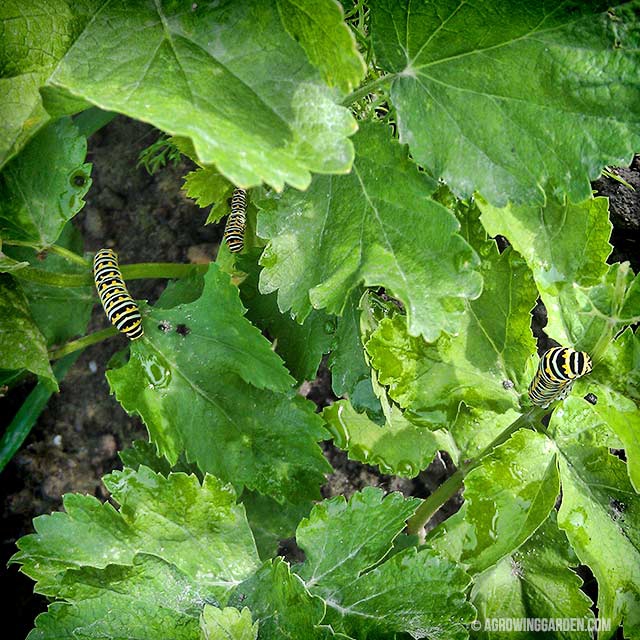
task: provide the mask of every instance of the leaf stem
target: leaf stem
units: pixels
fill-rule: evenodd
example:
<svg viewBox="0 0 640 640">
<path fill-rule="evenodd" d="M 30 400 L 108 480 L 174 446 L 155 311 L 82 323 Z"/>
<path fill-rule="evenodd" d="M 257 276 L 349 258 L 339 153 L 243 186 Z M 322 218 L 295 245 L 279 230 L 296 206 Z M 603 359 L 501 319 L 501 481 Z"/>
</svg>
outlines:
<svg viewBox="0 0 640 640">
<path fill-rule="evenodd" d="M 118 333 L 118 330 L 114 327 L 110 327 L 105 329 L 89 334 L 81 338 L 68 342 L 62 346 L 49 351 L 49 359 L 54 360 L 62 358 L 67 355 L 86 348 L 92 345 L 102 341 Z"/>
<path fill-rule="evenodd" d="M 342 102 L 342 106 L 349 106 L 361 99 L 370 93 L 390 82 L 397 77 L 397 74 L 388 74 L 380 77 L 352 92 L 345 97 Z"/>
<path fill-rule="evenodd" d="M 87 260 L 81 256 L 74 252 L 64 247 L 57 245 L 53 244 L 47 248 L 47 250 L 60 256 L 71 262 L 78 264 L 84 267 L 90 267 L 91 263 Z"/>
<path fill-rule="evenodd" d="M 490 454 L 493 450 L 508 440 L 520 428 L 534 428 L 548 410 L 538 407 L 534 407 L 527 412 L 523 414 L 498 435 L 491 443 L 474 458 L 463 463 L 457 471 L 424 500 L 413 516 L 409 519 L 407 529 L 409 534 L 418 534 L 434 514 L 450 499 L 456 494 L 461 487 L 466 476 L 469 472 L 481 464 L 485 457 Z"/>
<path fill-rule="evenodd" d="M 36 385 L 13 418 L 0 440 L 0 472 L 6 465 L 21 446 L 47 404 L 53 392 L 46 382 L 41 380 Z M 80 354 L 78 353 L 69 356 L 54 365 L 52 370 L 59 383 L 65 376 Z"/>
</svg>

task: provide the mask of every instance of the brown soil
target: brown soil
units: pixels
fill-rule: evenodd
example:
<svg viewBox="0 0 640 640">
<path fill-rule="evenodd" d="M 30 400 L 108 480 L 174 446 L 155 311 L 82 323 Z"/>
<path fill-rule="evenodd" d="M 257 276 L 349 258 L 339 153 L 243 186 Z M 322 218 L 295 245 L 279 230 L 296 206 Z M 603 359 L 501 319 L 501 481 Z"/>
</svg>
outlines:
<svg viewBox="0 0 640 640">
<path fill-rule="evenodd" d="M 2 474 L 0 501 L 2 528 L 0 562 L 6 562 L 15 550 L 15 540 L 31 531 L 33 517 L 61 509 L 61 496 L 72 491 L 106 497 L 99 478 L 120 465 L 116 454 L 133 440 L 147 437 L 140 420 L 128 417 L 110 394 L 104 373 L 109 358 L 126 344 L 126 339 L 118 337 L 87 349 L 61 384 L 61 393 L 53 397 L 23 447 Z M 119 117 L 90 139 L 89 161 L 93 162 L 93 182 L 85 208 L 75 221 L 84 234 L 87 252 L 106 246 L 115 246 L 123 263 L 153 261 L 199 261 L 214 256 L 222 234 L 220 226 L 203 226 L 207 212 L 198 208 L 181 192 L 182 176 L 191 168 L 184 162 L 176 167 L 168 166 L 150 177 L 144 168 L 136 168 L 139 152 L 155 141 L 158 133 L 147 125 Z M 452 465 L 446 458 L 436 460 L 417 480 L 403 480 L 379 474 L 375 468 L 349 461 L 344 453 L 326 444 L 326 454 L 336 470 L 323 489 L 323 496 L 348 495 L 363 487 L 373 485 L 424 497 L 451 473 Z M 619 173 L 638 189 L 635 193 L 610 179 L 602 179 L 594 185 L 603 194 L 612 196 L 612 216 L 616 225 L 616 258 L 632 258 L 637 271 L 640 227 L 640 164 L 637 160 L 631 169 Z M 32 627 L 35 616 L 46 608 L 46 599 L 33 595 L 33 583 L 13 566 L 2 573 L 3 602 L 7 610 L 4 638 L 24 638 Z M 0 427 L 8 422 L 32 387 L 32 383 L 16 388 L 0 402 Z M 154 301 L 165 286 L 161 281 L 133 281 L 130 288 L 134 297 Z M 312 386 L 308 396 L 322 407 L 332 396 L 326 370 Z M 91 330 L 105 327 L 104 314 L 96 307 L 92 321 Z M 448 514 L 457 508 L 456 501 L 448 506 Z"/>
</svg>

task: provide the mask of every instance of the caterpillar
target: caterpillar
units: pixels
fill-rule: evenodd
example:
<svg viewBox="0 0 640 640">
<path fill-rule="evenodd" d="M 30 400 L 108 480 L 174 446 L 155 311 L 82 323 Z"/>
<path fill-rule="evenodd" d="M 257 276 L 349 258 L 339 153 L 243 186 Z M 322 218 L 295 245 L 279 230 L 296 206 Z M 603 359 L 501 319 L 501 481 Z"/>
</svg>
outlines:
<svg viewBox="0 0 640 640">
<path fill-rule="evenodd" d="M 529 397 L 534 404 L 546 409 L 550 404 L 566 397 L 570 391 L 576 379 L 589 373 L 592 369 L 592 362 L 590 356 L 585 352 L 579 352 L 570 348 L 554 347 L 543 354 L 540 360 L 537 371 L 529 387 Z"/>
<path fill-rule="evenodd" d="M 101 249 L 95 255 L 93 265 L 94 280 L 102 305 L 109 320 L 114 326 L 131 340 L 136 340 L 144 334 L 141 317 L 138 306 L 131 297 L 127 289 L 118 266 L 117 254 L 112 249 Z"/>
<path fill-rule="evenodd" d="M 246 198 L 247 194 L 245 190 L 236 187 L 233 192 L 231 200 L 231 212 L 228 217 L 224 232 L 224 240 L 233 254 L 242 251 L 244 244 L 244 236 L 246 225 L 246 213 L 247 203 Z"/>
</svg>

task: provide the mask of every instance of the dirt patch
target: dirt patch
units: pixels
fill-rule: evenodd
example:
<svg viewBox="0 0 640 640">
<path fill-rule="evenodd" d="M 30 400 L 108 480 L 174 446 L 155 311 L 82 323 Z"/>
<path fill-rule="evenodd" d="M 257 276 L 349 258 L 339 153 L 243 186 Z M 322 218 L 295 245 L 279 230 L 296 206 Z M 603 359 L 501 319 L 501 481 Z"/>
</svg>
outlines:
<svg viewBox="0 0 640 640">
<path fill-rule="evenodd" d="M 127 447 L 134 439 L 146 438 L 146 430 L 139 420 L 128 417 L 110 393 L 103 373 L 111 356 L 126 345 L 126 338 L 117 337 L 92 347 L 80 357 L 38 421 L 27 442 L 2 474 L 1 510 L 2 526 L 0 562 L 5 562 L 14 553 L 16 539 L 32 531 L 32 517 L 62 508 L 62 494 L 72 492 L 91 494 L 103 500 L 106 496 L 99 478 L 119 465 L 117 451 Z M 140 151 L 155 141 L 159 133 L 145 124 L 118 117 L 90 140 L 89 161 L 93 162 L 93 182 L 84 211 L 74 220 L 84 234 L 87 252 L 106 246 L 116 248 L 123 263 L 153 261 L 203 262 L 214 256 L 221 237 L 221 226 L 204 226 L 206 211 L 197 208 L 181 191 L 182 177 L 190 168 L 186 162 L 165 168 L 152 177 L 136 166 Z M 348 460 L 345 454 L 327 443 L 324 450 L 335 470 L 323 489 L 323 496 L 348 495 L 368 485 L 425 497 L 449 475 L 454 467 L 446 456 L 439 458 L 416 479 L 407 480 L 379 474 L 375 468 Z M 601 179 L 594 185 L 602 194 L 610 196 L 615 228 L 616 259 L 632 259 L 638 269 L 638 235 L 640 228 L 640 162 L 620 174 L 639 190 L 635 193 L 611 179 Z M 46 599 L 33 595 L 33 582 L 12 568 L 2 573 L 3 598 L 10 615 L 9 637 L 24 638 L 32 627 L 35 616 L 46 608 Z M 325 367 L 316 382 L 310 386 L 308 395 L 320 408 L 332 399 L 329 375 Z M 32 386 L 26 383 L 0 401 L 0 414 L 7 423 Z M 154 301 L 164 288 L 164 281 L 132 281 L 129 286 L 134 297 Z M 102 311 L 96 306 L 90 330 L 107 326 Z M 440 515 L 441 520 L 457 509 L 460 499 L 452 501 Z"/>
</svg>

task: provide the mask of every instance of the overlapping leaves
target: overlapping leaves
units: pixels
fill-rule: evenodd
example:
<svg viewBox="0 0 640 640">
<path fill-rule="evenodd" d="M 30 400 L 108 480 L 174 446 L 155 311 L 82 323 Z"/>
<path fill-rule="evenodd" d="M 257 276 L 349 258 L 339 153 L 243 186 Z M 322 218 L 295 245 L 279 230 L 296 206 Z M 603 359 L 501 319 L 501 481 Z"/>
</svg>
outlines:
<svg viewBox="0 0 640 640">
<path fill-rule="evenodd" d="M 509 0 L 468 2 L 401 3 L 391 0 L 371 1 L 373 46 L 380 66 L 395 74 L 390 95 L 397 110 L 400 140 L 409 144 L 413 157 L 435 177 L 442 177 L 458 195 L 466 197 L 477 191 L 496 205 L 508 202 L 544 202 L 544 189 L 560 187 L 576 202 L 590 196 L 589 179 L 595 179 L 605 164 L 626 164 L 640 145 L 637 126 L 639 116 L 638 48 L 640 33 L 637 27 L 637 1 L 614 6 L 599 0 L 576 3 L 515 3 Z"/>
<path fill-rule="evenodd" d="M 341 177 L 315 177 L 307 191 L 302 193 L 289 189 L 281 196 L 274 194 L 259 201 L 258 235 L 271 240 L 261 260 L 264 267 L 260 281 L 262 293 L 278 290 L 278 303 L 283 312 L 289 309 L 303 322 L 314 306 L 341 315 L 349 297 L 361 284 L 384 287 L 406 305 L 409 331 L 413 335 L 421 334 L 433 340 L 443 331 L 456 332 L 466 299 L 478 297 L 481 285 L 475 254 L 458 233 L 459 225 L 449 211 L 428 197 L 436 186 L 408 159 L 405 149 L 390 138 L 388 128 L 368 123 L 354 138 L 357 156 L 351 175 Z"/>
<path fill-rule="evenodd" d="M 182 451 L 202 469 L 241 486 L 245 485 L 281 501 L 315 497 L 328 466 L 316 442 L 325 437 L 320 418 L 315 415 L 311 404 L 294 393 L 291 387 L 293 381 L 269 343 L 244 317 L 237 290 L 215 264 L 209 268 L 201 295 L 193 302 L 179 304 L 181 284 L 172 289 L 173 307 L 166 308 L 162 298 L 144 321 L 145 337 L 132 345 L 130 361 L 122 367 L 108 372 L 108 378 L 117 398 L 126 410 L 141 416 L 159 450 L 174 463 Z"/>
</svg>

